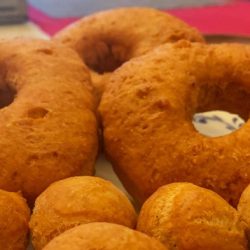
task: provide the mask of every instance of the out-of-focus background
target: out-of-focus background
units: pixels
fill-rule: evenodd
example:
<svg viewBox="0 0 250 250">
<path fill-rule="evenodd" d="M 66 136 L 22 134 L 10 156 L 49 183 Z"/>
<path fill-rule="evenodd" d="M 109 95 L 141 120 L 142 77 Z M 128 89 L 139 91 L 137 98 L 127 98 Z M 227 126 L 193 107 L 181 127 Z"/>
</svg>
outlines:
<svg viewBox="0 0 250 250">
<path fill-rule="evenodd" d="M 71 16 L 80 16 L 105 9 L 113 8 L 121 6 L 148 6 L 165 9 L 172 8 L 181 8 L 193 6 L 200 6 L 216 4 L 222 4 L 229 1 L 221 0 L 68 0 L 64 1 L 60 0 L 28 0 L 34 7 L 38 8 L 43 11 L 47 12 L 49 15 L 58 17 Z"/>
<path fill-rule="evenodd" d="M 104 0 L 25 0 L 0 0 L 0 37 L 19 36 L 20 33 L 23 36 L 34 36 L 34 32 L 40 33 L 43 37 L 52 35 L 61 29 L 82 17 L 94 12 L 102 10 L 124 6 L 147 6 L 154 7 L 174 15 L 200 30 L 204 34 L 238 36 L 250 36 L 250 1 L 244 0 Z"/>
</svg>

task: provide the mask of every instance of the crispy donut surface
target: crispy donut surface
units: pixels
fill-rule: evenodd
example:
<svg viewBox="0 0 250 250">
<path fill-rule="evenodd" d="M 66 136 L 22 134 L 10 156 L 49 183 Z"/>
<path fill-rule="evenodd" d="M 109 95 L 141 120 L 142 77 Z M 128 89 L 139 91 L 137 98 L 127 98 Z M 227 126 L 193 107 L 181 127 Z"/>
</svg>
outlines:
<svg viewBox="0 0 250 250">
<path fill-rule="evenodd" d="M 28 238 L 29 226 L 28 226 L 30 215 L 30 211 L 26 201 L 22 198 L 20 194 L 9 192 L 0 189 L 0 249 L 11 250 L 26 250 L 28 243 Z"/>
<path fill-rule="evenodd" d="M 92 92 L 88 71 L 76 54 L 71 50 L 65 47 L 48 41 L 30 40 L 19 40 L 0 40 L 0 98 L 0 129 L 1 133 L 0 146 L 0 188 L 11 191 L 22 191 L 25 197 L 31 202 L 52 182 L 71 176 L 83 174 L 88 175 L 92 174 L 97 151 L 97 127 L 95 115 L 95 103 Z"/>
<path fill-rule="evenodd" d="M 214 249 L 227 250 L 247 250 L 247 240 L 245 234 L 245 225 L 240 219 L 239 213 L 217 194 L 212 191 L 194 185 L 189 183 L 173 183 L 161 187 L 144 203 L 138 219 L 137 230 L 157 239 L 163 243 L 167 247 L 172 250 L 210 250 Z"/>
<path fill-rule="evenodd" d="M 250 105 L 250 82 L 249 78 L 250 70 L 250 46 L 234 44 L 210 45 L 181 41 L 174 45 L 166 44 L 141 57 L 136 58 L 125 64 L 114 73 L 100 104 L 100 111 L 103 123 L 106 152 L 116 172 L 129 192 L 138 200 L 142 202 L 160 186 L 169 183 L 180 181 L 190 182 L 214 190 L 233 205 L 237 204 L 241 193 L 250 181 L 250 149 L 249 145 L 250 125 L 248 120 Z M 240 129 L 228 135 L 215 138 L 209 138 L 196 131 L 192 123 L 194 113 L 210 110 L 224 110 L 238 114 L 247 121 Z"/>
<path fill-rule="evenodd" d="M 161 243 L 154 239 L 146 235 L 128 228 L 124 226 L 108 223 L 98 223 L 91 223 L 79 226 L 65 232 L 53 240 L 46 246 L 45 246 L 44 250 L 55 250 L 53 249 L 62 250 L 94 250 L 129 250 L 168 250 Z"/>
<path fill-rule="evenodd" d="M 168 14 L 152 8 L 134 7 L 132 8 L 122 8 L 100 12 L 83 18 L 55 35 L 54 39 L 76 50 L 83 59 L 85 63 L 92 71 L 93 83 L 99 92 L 103 92 L 109 74 L 99 75 L 105 73 L 113 71 L 127 61 L 134 57 L 141 55 L 166 42 L 175 42 L 181 39 L 186 39 L 191 41 L 204 42 L 202 35 L 196 30 L 177 18 Z"/>
<path fill-rule="evenodd" d="M 246 232 L 249 243 L 250 241 L 250 186 L 249 184 L 243 192 L 242 192 L 237 208 L 240 214 L 241 220 L 245 222 L 247 227 Z"/>
<path fill-rule="evenodd" d="M 32 236 L 32 242 L 36 250 L 42 249 L 52 239 L 65 231 L 79 225 L 94 222 L 107 222 L 119 224 L 135 229 L 137 217 L 134 209 L 128 198 L 117 188 L 110 182 L 100 178 L 91 176 L 82 176 L 80 177 L 71 177 L 54 183 L 50 186 L 37 198 L 32 216 L 31 215 L 30 225 Z"/>
</svg>

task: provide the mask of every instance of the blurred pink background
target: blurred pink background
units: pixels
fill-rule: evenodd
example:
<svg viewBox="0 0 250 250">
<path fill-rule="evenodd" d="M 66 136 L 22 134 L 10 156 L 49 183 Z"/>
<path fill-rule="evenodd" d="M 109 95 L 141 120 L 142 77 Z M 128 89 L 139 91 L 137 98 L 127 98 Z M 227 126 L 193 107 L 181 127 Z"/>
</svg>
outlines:
<svg viewBox="0 0 250 250">
<path fill-rule="evenodd" d="M 111 7 L 116 7 L 123 3 L 123 5 L 138 5 L 138 3 L 142 4 L 144 1 L 149 6 L 153 6 L 169 12 L 196 27 L 202 32 L 206 34 L 222 34 L 229 35 L 250 36 L 250 2 L 237 0 L 231 1 L 206 0 L 196 1 L 178 0 L 176 1 L 160 0 L 149 1 L 145 0 L 136 1 L 122 0 L 99 1 L 99 3 L 106 3 L 106 5 L 98 5 L 98 0 L 80 0 L 62 1 L 60 0 L 61 4 L 58 3 L 59 0 L 29 0 L 29 5 L 28 12 L 30 19 L 40 26 L 48 34 L 52 35 L 60 29 L 84 15 L 84 13 L 88 14 L 94 11 Z M 107 5 L 109 2 L 111 6 Z"/>
</svg>

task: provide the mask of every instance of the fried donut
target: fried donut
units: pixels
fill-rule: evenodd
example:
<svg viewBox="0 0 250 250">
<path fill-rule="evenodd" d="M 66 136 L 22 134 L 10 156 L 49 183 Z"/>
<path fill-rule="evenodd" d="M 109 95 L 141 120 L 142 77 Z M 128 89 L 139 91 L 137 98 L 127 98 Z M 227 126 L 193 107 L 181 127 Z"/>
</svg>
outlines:
<svg viewBox="0 0 250 250">
<path fill-rule="evenodd" d="M 123 225 L 129 227 L 134 228 L 136 224 L 136 214 L 134 209 L 127 197 L 110 182 L 97 177 L 90 177 L 85 176 L 81 177 L 73 177 L 59 181 L 53 184 L 48 188 L 37 198 L 34 209 L 33 214 L 31 218 L 30 225 L 32 236 L 32 242 L 36 250 L 40 250 L 51 240 L 56 236 L 69 229 L 78 225 L 93 222 L 109 222 Z"/>
<path fill-rule="evenodd" d="M 139 215 L 137 229 L 142 232 L 161 241 L 164 245 L 170 249 L 181 250 L 208 250 L 212 249 L 229 250 L 247 250 L 247 241 L 245 235 L 245 226 L 240 220 L 239 213 L 217 194 L 211 191 L 194 185 L 189 183 L 172 183 L 158 189 L 144 204 Z"/>
<path fill-rule="evenodd" d="M 116 249 L 123 250 L 167 250 L 162 244 L 154 239 L 147 236 L 141 233 L 128 228 L 124 226 L 114 224 L 106 223 L 89 223 L 89 224 L 78 226 L 65 232 L 51 241 L 43 250 L 83 250 L 81 249 L 88 250 L 118 250 Z"/>
<path fill-rule="evenodd" d="M 246 231 L 249 243 L 250 245 L 250 185 L 248 185 L 246 189 L 243 192 L 240 198 L 237 208 L 240 214 L 241 220 L 245 223 L 247 228 Z"/>
<path fill-rule="evenodd" d="M 9 192 L 0 189 L 0 249 L 11 250 L 26 250 L 28 243 L 28 235 L 29 229 L 28 222 L 29 224 L 30 211 L 28 206 L 26 202 L 20 194 Z"/>
<path fill-rule="evenodd" d="M 240 129 L 228 135 L 215 138 L 211 138 L 201 134 L 195 129 L 192 123 L 193 114 L 211 110 L 223 110 L 240 115 L 244 120 L 248 120 L 250 105 L 250 83 L 248 75 L 250 71 L 250 46 L 233 44 L 207 45 L 185 41 L 181 41 L 175 44 L 166 44 L 143 56 L 132 60 L 124 65 L 114 73 L 110 80 L 110 84 L 103 95 L 99 110 L 101 115 L 104 131 L 104 140 L 106 153 L 116 172 L 129 192 L 141 203 L 162 185 L 174 182 L 189 182 L 215 191 L 235 207 L 243 190 L 250 182 L 250 149 L 249 145 L 250 123 L 246 122 Z"/>
<path fill-rule="evenodd" d="M 103 74 L 108 72 L 112 72 L 124 63 L 134 57 L 144 54 L 159 45 L 168 42 L 175 42 L 181 39 L 186 39 L 191 41 L 204 42 L 203 38 L 198 31 L 175 17 L 152 8 L 135 7 L 133 8 L 123 8 L 105 11 L 91 15 L 80 20 L 55 35 L 54 40 L 61 42 L 77 51 L 80 56 L 88 67 L 92 70 L 93 83 L 99 93 L 103 92 L 109 74 Z"/>
<path fill-rule="evenodd" d="M 0 40 L 0 129 L 1 133 L 0 148 L 0 160 L 1 164 L 0 173 L 0 188 L 9 191 L 17 191 L 21 190 L 24 196 L 31 203 L 49 185 L 57 180 L 76 175 L 93 175 L 94 164 L 97 152 L 97 124 L 95 114 L 96 104 L 93 95 L 88 71 L 76 53 L 68 48 L 50 41 L 28 40 L 19 40 Z"/>
</svg>

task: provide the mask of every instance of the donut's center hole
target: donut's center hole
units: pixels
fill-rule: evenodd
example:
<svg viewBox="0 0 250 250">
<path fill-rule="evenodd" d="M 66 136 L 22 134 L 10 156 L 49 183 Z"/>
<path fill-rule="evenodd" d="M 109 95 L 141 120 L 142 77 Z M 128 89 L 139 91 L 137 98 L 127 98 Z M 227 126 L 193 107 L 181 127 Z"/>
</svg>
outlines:
<svg viewBox="0 0 250 250">
<path fill-rule="evenodd" d="M 112 72 L 121 66 L 127 59 L 126 60 L 127 53 L 127 49 L 123 46 L 118 43 L 116 43 L 112 41 L 94 41 L 88 46 L 89 47 L 84 49 L 83 53 L 83 57 L 86 64 L 89 68 L 98 73 L 101 74 L 109 72 Z"/>
<path fill-rule="evenodd" d="M 14 100 L 16 93 L 16 91 L 12 88 L 7 85 L 3 85 L 5 86 L 0 86 L 0 109 L 1 109 L 11 104 Z"/>
<path fill-rule="evenodd" d="M 211 111 L 200 113 L 196 113 L 193 117 L 193 124 L 196 130 L 200 133 L 206 136 L 211 137 L 217 137 L 226 135 L 231 133 L 240 128 L 245 122 L 238 114 L 233 114 L 225 111 L 217 110 L 213 110 L 215 111 Z"/>
<path fill-rule="evenodd" d="M 250 104 L 250 93 L 249 93 L 235 84 L 228 84 L 224 89 L 217 87 L 213 87 L 212 89 L 208 87 L 204 88 L 199 95 L 198 108 L 197 106 L 196 112 L 193 117 L 193 124 L 197 131 L 202 134 L 209 137 L 217 137 L 227 135 L 241 128 L 248 119 L 249 118 Z"/>
</svg>

